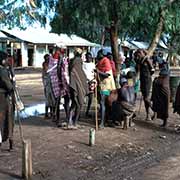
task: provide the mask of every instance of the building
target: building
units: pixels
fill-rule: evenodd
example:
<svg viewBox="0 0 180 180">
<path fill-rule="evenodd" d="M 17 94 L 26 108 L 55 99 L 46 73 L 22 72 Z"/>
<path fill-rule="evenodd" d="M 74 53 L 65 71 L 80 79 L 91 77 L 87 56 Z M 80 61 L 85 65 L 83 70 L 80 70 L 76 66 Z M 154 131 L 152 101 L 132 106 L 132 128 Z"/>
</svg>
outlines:
<svg viewBox="0 0 180 180">
<path fill-rule="evenodd" d="M 4 50 L 6 49 L 11 56 L 13 56 L 14 60 L 14 65 L 17 66 L 27 67 L 28 66 L 41 67 L 44 60 L 43 58 L 45 54 L 49 53 L 52 54 L 54 49 L 57 47 L 61 48 L 65 48 L 67 49 L 67 53 L 70 54 L 73 52 L 74 47 L 82 47 L 87 49 L 89 47 L 95 46 L 95 44 L 88 41 L 78 36 L 74 35 L 69 36 L 66 34 L 60 34 L 60 35 L 53 33 L 51 33 L 43 29 L 28 29 L 24 31 L 14 29 L 12 30 L 1 30 L 0 39 L 1 49 Z"/>
</svg>

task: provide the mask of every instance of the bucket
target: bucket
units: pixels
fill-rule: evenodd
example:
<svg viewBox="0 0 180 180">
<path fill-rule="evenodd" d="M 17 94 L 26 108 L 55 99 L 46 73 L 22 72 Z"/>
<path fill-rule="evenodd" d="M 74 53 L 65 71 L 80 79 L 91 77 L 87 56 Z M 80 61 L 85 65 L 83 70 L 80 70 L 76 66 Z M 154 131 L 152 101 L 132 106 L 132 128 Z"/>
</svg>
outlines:
<svg viewBox="0 0 180 180">
<path fill-rule="evenodd" d="M 175 101 L 176 91 L 178 86 L 180 82 L 180 76 L 171 76 L 170 79 L 170 94 L 171 92 L 170 97 L 170 101 L 173 102 Z"/>
</svg>

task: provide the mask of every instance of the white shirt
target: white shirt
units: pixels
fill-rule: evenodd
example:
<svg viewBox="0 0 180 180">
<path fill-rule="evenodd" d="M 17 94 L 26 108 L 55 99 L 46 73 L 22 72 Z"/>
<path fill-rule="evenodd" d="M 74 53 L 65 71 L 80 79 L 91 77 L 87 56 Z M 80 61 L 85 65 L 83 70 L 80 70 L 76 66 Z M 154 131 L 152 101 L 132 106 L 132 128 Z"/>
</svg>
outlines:
<svg viewBox="0 0 180 180">
<path fill-rule="evenodd" d="M 94 74 L 95 64 L 92 62 L 83 62 L 83 65 L 82 66 L 88 80 L 89 81 L 93 80 L 94 78 Z"/>
</svg>

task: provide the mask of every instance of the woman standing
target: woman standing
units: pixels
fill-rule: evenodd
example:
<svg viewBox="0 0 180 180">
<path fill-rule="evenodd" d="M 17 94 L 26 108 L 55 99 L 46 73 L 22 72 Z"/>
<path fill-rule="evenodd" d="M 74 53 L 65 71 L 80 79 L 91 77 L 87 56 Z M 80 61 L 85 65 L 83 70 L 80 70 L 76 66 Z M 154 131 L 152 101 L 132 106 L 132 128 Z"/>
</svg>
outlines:
<svg viewBox="0 0 180 180">
<path fill-rule="evenodd" d="M 105 106 L 106 100 L 106 98 L 110 95 L 110 91 L 116 89 L 114 80 L 113 76 L 112 67 L 110 61 L 106 56 L 107 54 L 105 50 L 103 49 L 98 52 L 97 57 L 98 62 L 96 68 L 97 66 L 97 71 L 99 78 L 100 98 L 101 97 L 100 103 L 101 113 L 101 121 L 100 128 L 104 128 L 104 126 L 105 112 L 107 111 Z"/>
<path fill-rule="evenodd" d="M 52 110 L 55 103 L 55 100 L 54 95 L 52 91 L 51 81 L 49 73 L 46 71 L 48 71 L 49 59 L 49 54 L 46 54 L 44 57 L 44 61 L 42 65 L 43 69 L 42 74 L 42 78 L 44 87 L 45 101 L 45 118 L 49 118 L 48 111 L 50 107 L 50 117 L 52 117 Z"/>
</svg>

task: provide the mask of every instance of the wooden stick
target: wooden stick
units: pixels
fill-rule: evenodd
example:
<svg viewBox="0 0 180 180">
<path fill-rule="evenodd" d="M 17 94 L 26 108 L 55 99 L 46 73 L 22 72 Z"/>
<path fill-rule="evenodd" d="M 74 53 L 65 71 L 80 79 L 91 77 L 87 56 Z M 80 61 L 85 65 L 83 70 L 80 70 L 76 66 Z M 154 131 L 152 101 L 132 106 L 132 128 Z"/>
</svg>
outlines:
<svg viewBox="0 0 180 180">
<path fill-rule="evenodd" d="M 143 96 L 141 95 L 140 99 L 140 103 L 139 107 L 138 114 L 140 114 L 142 104 Z"/>
<path fill-rule="evenodd" d="M 19 124 L 20 136 L 22 143 L 22 177 L 26 180 L 30 180 L 32 176 L 32 157 L 31 144 L 31 140 L 24 140 L 23 132 L 22 127 L 22 126 L 19 113 L 18 108 L 17 110 L 17 116 Z"/>
<path fill-rule="evenodd" d="M 31 141 L 29 140 L 25 140 L 21 143 L 23 143 L 22 160 L 22 177 L 26 180 L 30 180 L 32 176 L 32 158 L 31 145 Z"/>
</svg>

